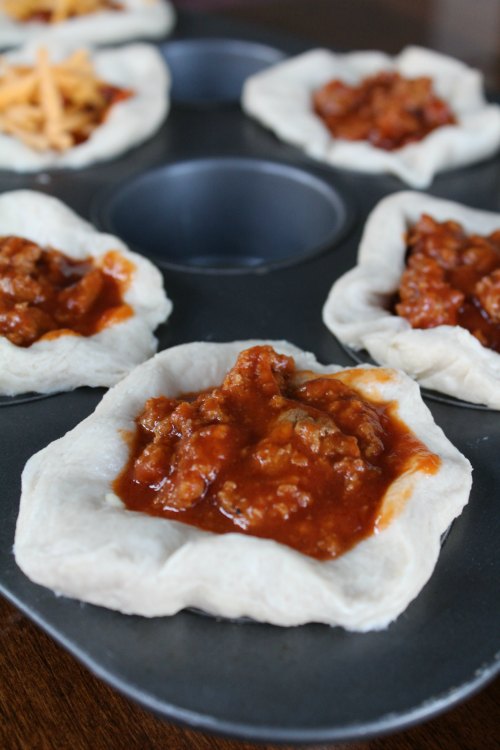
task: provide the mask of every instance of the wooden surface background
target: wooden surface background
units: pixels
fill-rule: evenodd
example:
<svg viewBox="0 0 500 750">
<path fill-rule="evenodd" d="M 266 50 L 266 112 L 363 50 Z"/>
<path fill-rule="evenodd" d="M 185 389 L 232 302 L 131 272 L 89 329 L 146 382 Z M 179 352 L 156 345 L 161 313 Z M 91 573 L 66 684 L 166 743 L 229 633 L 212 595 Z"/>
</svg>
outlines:
<svg viewBox="0 0 500 750">
<path fill-rule="evenodd" d="M 0 750 L 157 750 L 249 750 L 253 745 L 202 734 L 165 723 L 132 704 L 98 680 L 9 604 L 0 599 Z M 500 90 L 500 0 L 179 0 L 176 4 L 181 7 L 216 12 L 242 20 L 255 22 L 311 39 L 312 44 L 351 48 L 375 48 L 395 53 L 407 43 L 425 44 L 457 56 L 482 69 L 490 86 Z M 370 741 L 335 745 L 338 750 L 495 750 L 500 746 L 500 684 L 498 680 L 462 705 L 425 724 L 391 736 Z M 278 750 L 263 744 L 264 750 Z"/>
<path fill-rule="evenodd" d="M 250 750 L 254 745 L 195 732 L 163 722 L 122 697 L 95 677 L 8 603 L 0 599 L 0 749 L 5 750 Z M 388 737 L 365 742 L 318 746 L 324 750 L 334 747 L 338 750 L 497 750 L 499 746 L 500 708 L 500 679 L 458 707 L 425 724 Z M 261 745 L 262 750 L 279 750 L 278 746 Z M 281 750 L 292 750 L 287 746 L 281 746 Z"/>
</svg>

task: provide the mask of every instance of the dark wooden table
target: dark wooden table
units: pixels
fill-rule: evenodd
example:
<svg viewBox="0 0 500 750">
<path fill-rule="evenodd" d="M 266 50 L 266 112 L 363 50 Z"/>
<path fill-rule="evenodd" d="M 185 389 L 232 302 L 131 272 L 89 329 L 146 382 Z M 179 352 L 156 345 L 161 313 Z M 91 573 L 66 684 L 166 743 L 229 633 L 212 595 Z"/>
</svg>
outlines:
<svg viewBox="0 0 500 750">
<path fill-rule="evenodd" d="M 0 749 L 6 750 L 249 750 L 252 745 L 198 733 L 165 723 L 132 704 L 96 678 L 9 604 L 0 598 Z M 383 739 L 334 746 L 339 750 L 346 747 L 350 750 L 495 750 L 498 746 L 500 720 L 500 679 L 460 706 L 425 724 Z M 263 750 L 278 750 L 278 746 L 265 745 Z"/>
<path fill-rule="evenodd" d="M 127 701 L 98 680 L 4 600 L 0 600 L 0 750 L 88 750 L 144 750 L 160 748 L 171 750 L 246 750 L 248 744 L 201 734 L 165 723 Z M 392 53 L 409 43 L 424 44 L 457 56 L 483 70 L 490 87 L 500 89 L 500 1 L 489 0 L 328 0 L 178 0 L 179 7 L 218 12 L 242 20 L 254 22 L 309 38 L 313 44 L 350 48 L 378 48 Z M 492 750 L 500 744 L 500 684 L 499 679 L 464 704 L 425 724 L 386 738 L 334 747 L 360 750 Z"/>
</svg>

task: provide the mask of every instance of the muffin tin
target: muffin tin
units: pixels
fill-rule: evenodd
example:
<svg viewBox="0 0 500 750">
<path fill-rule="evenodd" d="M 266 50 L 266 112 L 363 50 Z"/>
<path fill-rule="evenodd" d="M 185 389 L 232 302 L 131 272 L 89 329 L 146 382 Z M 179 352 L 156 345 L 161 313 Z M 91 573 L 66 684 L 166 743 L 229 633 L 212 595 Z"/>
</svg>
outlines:
<svg viewBox="0 0 500 750">
<path fill-rule="evenodd" d="M 498 515 L 495 498 L 500 484 L 500 421 L 498 412 L 437 401 L 424 394 L 437 422 L 474 466 L 474 483 L 469 505 L 454 523 L 430 582 L 400 618 L 382 633 L 354 634 L 320 625 L 285 629 L 249 622 L 220 621 L 188 611 L 169 618 L 142 619 L 69 600 L 31 583 L 16 566 L 12 552 L 22 469 L 29 456 L 70 429 L 94 409 L 104 391 L 86 388 L 45 398 L 34 395 L 0 399 L 0 462 L 3 479 L 0 533 L 0 591 L 101 678 L 162 717 L 211 731 L 268 742 L 328 742 L 360 738 L 401 728 L 431 716 L 471 694 L 498 672 Z M 0 173 L 0 191 L 28 187 L 54 195 L 107 231 L 113 231 L 160 266 L 175 309 L 167 324 L 157 331 L 161 348 L 188 341 L 281 337 L 315 353 L 320 361 L 349 365 L 355 363 L 322 324 L 321 309 L 333 281 L 355 263 L 357 246 L 366 216 L 380 198 L 403 187 L 398 180 L 326 168 L 282 143 L 242 113 L 234 97 L 242 82 L 228 77 L 227 56 L 241 56 L 235 73 L 308 49 L 306 44 L 225 21 L 181 14 L 176 38 L 160 46 L 173 65 L 175 101 L 168 119 L 156 137 L 115 161 L 76 172 L 54 172 L 31 177 Z M 428 192 L 487 209 L 500 210 L 500 163 L 500 158 L 438 176 Z M 193 83 L 193 70 L 210 54 L 210 81 L 201 92 Z"/>
<path fill-rule="evenodd" d="M 252 268 L 261 273 L 298 262 L 329 248 L 338 240 L 346 225 L 347 214 L 344 202 L 334 187 L 301 169 L 268 160 L 225 157 L 182 161 L 155 169 L 135 178 L 96 201 L 92 214 L 95 221 L 108 231 L 118 235 L 128 244 L 151 257 L 161 267 L 199 271 L 226 272 L 242 271 Z"/>
<path fill-rule="evenodd" d="M 164 55 L 172 75 L 172 83 L 171 96 L 174 103 L 211 106 L 218 104 L 239 102 L 243 83 L 246 78 L 269 66 L 277 63 L 285 58 L 285 54 L 276 48 L 255 42 L 230 39 L 198 39 L 177 40 L 163 46 Z"/>
</svg>

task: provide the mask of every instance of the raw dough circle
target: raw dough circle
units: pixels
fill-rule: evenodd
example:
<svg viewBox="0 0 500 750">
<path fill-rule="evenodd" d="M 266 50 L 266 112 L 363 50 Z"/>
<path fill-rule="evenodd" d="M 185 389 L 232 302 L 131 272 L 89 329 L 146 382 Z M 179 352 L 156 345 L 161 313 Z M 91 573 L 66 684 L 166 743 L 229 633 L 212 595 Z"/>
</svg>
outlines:
<svg viewBox="0 0 500 750">
<path fill-rule="evenodd" d="M 57 199 L 31 191 L 16 191 L 0 195 L 0 236 L 17 235 L 33 241 L 43 247 L 52 247 L 77 260 L 89 257 L 98 258 L 115 249 L 135 266 L 134 274 L 123 298 L 132 308 L 134 314 L 122 322 L 107 327 L 90 337 L 65 335 L 49 340 L 40 340 L 25 348 L 14 345 L 6 338 L 0 335 L 0 394 L 13 395 L 29 392 L 48 393 L 73 389 L 79 386 L 112 386 L 137 365 L 156 352 L 157 341 L 153 334 L 154 329 L 169 316 L 173 306 L 163 290 L 163 280 L 160 273 L 152 263 L 138 254 L 130 252 L 124 243 L 115 236 L 100 233 Z"/>
<path fill-rule="evenodd" d="M 119 0 L 124 9 L 120 11 L 106 11 L 72 18 L 53 25 L 37 22 L 24 23 L 16 21 L 10 16 L 0 10 L 0 47 L 10 47 L 34 41 L 50 43 L 62 41 L 79 45 L 86 44 L 102 45 L 102 44 L 123 42 L 141 38 L 161 38 L 170 32 L 175 22 L 175 13 L 172 5 L 166 0 Z"/>
<path fill-rule="evenodd" d="M 22 172 L 33 172 L 46 169 L 79 168 L 115 157 L 146 140 L 156 132 L 166 117 L 169 107 L 168 93 L 170 82 L 170 76 L 162 55 L 152 44 L 132 44 L 116 49 L 91 51 L 91 57 L 97 76 L 107 83 L 134 91 L 133 96 L 112 106 L 104 122 L 94 130 L 88 140 L 64 152 L 48 151 L 37 151 L 29 147 L 13 136 L 0 132 L 0 169 Z M 39 46 L 32 45 L 5 54 L 4 59 L 10 64 L 34 64 L 36 51 Z M 59 61 L 68 57 L 72 50 L 67 45 L 51 43 L 49 52 L 51 61 Z"/>
<path fill-rule="evenodd" d="M 420 47 L 407 47 L 396 57 L 373 51 L 337 54 L 321 49 L 311 51 L 267 69 L 246 80 L 241 104 L 246 112 L 271 129 L 280 139 L 299 147 L 309 155 L 333 166 L 370 173 L 392 173 L 413 187 L 427 187 L 438 171 L 472 163 L 492 155 L 500 147 L 500 107 L 486 103 L 481 74 L 455 59 Z M 311 99 L 314 91 L 335 78 L 353 84 L 382 71 L 396 71 L 407 78 L 432 77 L 435 93 L 449 104 L 458 121 L 456 125 L 443 126 L 433 131 L 422 140 L 393 151 L 384 151 L 364 141 L 352 141 L 334 138 L 319 116 L 313 111 Z"/>
<path fill-rule="evenodd" d="M 402 509 L 385 529 L 361 542 L 337 559 L 321 562 L 271 540 L 234 533 L 218 535 L 185 524 L 126 510 L 110 487 L 127 460 L 129 448 L 122 435 L 133 428 L 146 399 L 164 394 L 172 397 L 218 385 L 243 349 L 266 342 L 295 358 L 297 368 L 323 373 L 341 372 L 342 367 L 318 365 L 314 357 L 285 342 L 246 341 L 230 343 L 191 343 L 164 351 L 141 366 L 106 394 L 94 413 L 66 435 L 31 458 L 24 469 L 20 513 L 16 531 L 15 554 L 18 564 L 32 580 L 66 595 L 122 611 L 147 616 L 171 615 L 188 606 L 231 618 L 246 616 L 285 627 L 315 621 L 361 631 L 383 628 L 405 609 L 429 579 L 440 551 L 440 536 L 467 503 L 471 481 L 471 465 L 443 435 L 421 398 L 417 385 L 400 372 L 367 367 L 355 368 L 356 387 L 364 396 L 398 403 L 398 415 L 428 447 L 442 458 L 438 473 L 406 472 L 389 489 L 383 505 L 404 501 Z"/>
<path fill-rule="evenodd" d="M 500 215 L 468 208 L 460 204 L 408 191 L 392 194 L 380 202 L 368 217 L 359 249 L 357 266 L 334 283 L 323 309 L 323 319 L 326 325 L 339 340 L 355 349 L 366 349 L 378 364 L 402 369 L 423 386 L 468 401 L 500 410 L 500 354 L 484 346 L 467 330 L 459 326 L 439 326 L 428 329 L 414 329 L 407 320 L 388 311 L 387 302 L 397 290 L 405 264 L 406 246 L 404 236 L 409 225 L 416 223 L 424 212 L 439 221 L 454 220 L 460 223 L 468 233 L 486 235 L 500 228 Z"/>
</svg>

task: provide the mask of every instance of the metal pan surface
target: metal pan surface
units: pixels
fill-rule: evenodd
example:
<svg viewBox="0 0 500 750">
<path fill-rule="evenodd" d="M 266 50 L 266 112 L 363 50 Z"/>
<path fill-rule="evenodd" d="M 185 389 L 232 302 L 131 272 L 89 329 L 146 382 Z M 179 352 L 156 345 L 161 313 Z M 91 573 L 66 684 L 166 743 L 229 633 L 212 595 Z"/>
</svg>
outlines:
<svg viewBox="0 0 500 750">
<path fill-rule="evenodd" d="M 0 405 L 0 470 L 2 478 L 0 538 L 0 591 L 89 668 L 116 689 L 163 717 L 222 734 L 261 741 L 307 743 L 340 741 L 386 733 L 426 719 L 476 691 L 499 671 L 500 612 L 498 606 L 499 557 L 497 496 L 500 483 L 500 419 L 498 413 L 428 400 L 436 421 L 474 466 L 474 485 L 469 505 L 451 528 L 432 579 L 404 614 L 384 632 L 360 635 L 318 625 L 286 629 L 247 622 L 220 621 L 191 612 L 150 620 L 121 614 L 60 597 L 30 582 L 15 565 L 12 549 L 20 492 L 20 475 L 26 459 L 71 428 L 95 408 L 103 390 L 83 389 L 42 399 L 2 399 Z M 232 259 L 209 269 L 178 259 L 162 259 L 146 235 L 133 244 L 159 262 L 175 310 L 168 324 L 159 330 L 160 348 L 195 340 L 227 340 L 250 338 L 284 338 L 315 353 L 320 361 L 350 365 L 352 360 L 321 323 L 321 309 L 332 282 L 354 264 L 357 245 L 366 215 L 380 198 L 403 187 L 395 178 L 363 175 L 325 168 L 285 145 L 243 115 L 237 103 L 204 102 L 202 107 L 175 103 L 166 124 L 153 139 L 116 161 L 83 170 L 27 177 L 0 173 L 0 192 L 27 186 L 61 198 L 82 215 L 109 229 L 115 219 L 110 209 L 122 186 L 180 163 L 205 158 L 218 165 L 225 159 L 249 162 L 258 175 L 270 161 L 281 176 L 303 172 L 305 185 L 321 185 L 338 210 L 337 223 L 318 238 L 312 225 L 313 244 L 284 262 L 241 263 L 236 272 L 225 272 Z M 440 175 L 428 192 L 486 209 L 500 210 L 500 157 L 472 167 Z M 294 55 L 308 47 L 298 41 L 220 20 L 181 14 L 177 40 L 224 39 L 243 39 Z M 280 221 L 278 201 L 268 192 L 268 205 L 258 208 Z"/>
</svg>

